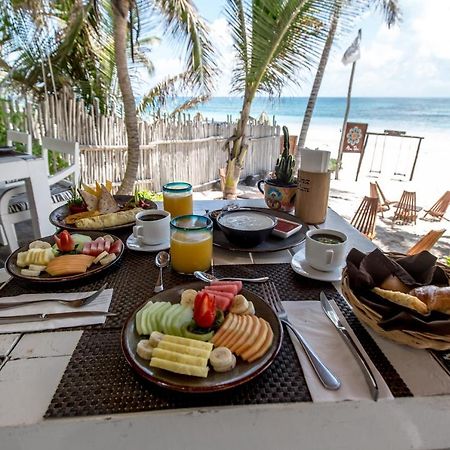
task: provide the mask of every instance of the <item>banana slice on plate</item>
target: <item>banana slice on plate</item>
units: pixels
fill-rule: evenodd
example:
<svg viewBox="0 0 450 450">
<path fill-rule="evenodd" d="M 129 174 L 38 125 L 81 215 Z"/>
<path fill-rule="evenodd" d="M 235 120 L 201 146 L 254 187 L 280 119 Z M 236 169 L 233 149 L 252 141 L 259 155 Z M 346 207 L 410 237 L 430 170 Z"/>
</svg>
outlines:
<svg viewBox="0 0 450 450">
<path fill-rule="evenodd" d="M 194 308 L 194 304 L 197 293 L 197 291 L 193 289 L 187 289 L 187 290 L 182 291 L 180 304 L 184 306 L 188 306 L 189 307 Z"/>
<path fill-rule="evenodd" d="M 213 368 L 217 372 L 225 372 L 231 370 L 235 367 L 236 363 L 236 357 L 228 348 L 224 347 L 216 347 L 211 353 L 209 360 Z"/>
<path fill-rule="evenodd" d="M 149 340 L 142 340 L 138 342 L 136 352 L 137 350 L 137 353 L 141 358 L 145 360 L 149 360 L 152 358 L 153 348 L 150 344 Z"/>
<path fill-rule="evenodd" d="M 239 294 L 234 297 L 234 298 L 231 305 L 230 312 L 236 314 L 243 314 L 247 312 L 248 308 L 248 301 L 243 295 Z"/>
</svg>

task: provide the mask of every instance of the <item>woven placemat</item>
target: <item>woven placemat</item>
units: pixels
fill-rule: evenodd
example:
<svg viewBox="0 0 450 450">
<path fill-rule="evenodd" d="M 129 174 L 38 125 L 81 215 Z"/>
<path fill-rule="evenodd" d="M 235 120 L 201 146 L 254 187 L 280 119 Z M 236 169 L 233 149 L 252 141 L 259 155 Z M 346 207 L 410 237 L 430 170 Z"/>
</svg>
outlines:
<svg viewBox="0 0 450 450">
<path fill-rule="evenodd" d="M 128 254 L 122 263 L 128 270 L 118 270 L 105 276 L 115 289 L 111 310 L 120 314 L 102 326 L 94 326 L 84 332 L 68 365 L 46 414 L 47 418 L 108 414 L 191 407 L 298 402 L 312 401 L 292 342 L 286 333 L 281 350 L 271 367 L 255 379 L 244 385 L 222 393 L 197 395 L 191 395 L 164 390 L 138 377 L 126 363 L 120 348 L 120 334 L 121 326 L 133 309 L 151 296 L 156 273 L 148 254 Z M 269 276 L 275 283 L 283 299 L 292 301 L 318 300 L 320 291 L 324 291 L 329 298 L 336 301 L 391 390 L 395 397 L 408 396 L 412 394 L 376 344 L 354 316 L 346 303 L 331 284 L 307 279 L 293 273 L 289 264 L 273 264 L 267 265 L 221 266 L 214 268 L 215 276 L 239 276 L 246 277 Z M 165 287 L 170 288 L 193 279 L 167 270 L 164 279 Z M 247 283 L 246 288 L 262 296 L 261 285 Z M 100 284 L 104 280 L 94 282 Z"/>
</svg>

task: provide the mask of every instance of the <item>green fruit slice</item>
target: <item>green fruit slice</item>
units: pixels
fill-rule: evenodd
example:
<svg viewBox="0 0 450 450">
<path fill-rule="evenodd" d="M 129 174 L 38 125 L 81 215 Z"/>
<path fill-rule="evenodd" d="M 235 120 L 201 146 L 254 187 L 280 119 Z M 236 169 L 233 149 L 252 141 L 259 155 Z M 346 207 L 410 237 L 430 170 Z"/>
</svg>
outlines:
<svg viewBox="0 0 450 450">
<path fill-rule="evenodd" d="M 161 318 L 161 324 L 160 322 L 162 333 L 167 334 L 168 334 L 168 323 L 172 316 L 174 309 L 177 309 L 177 304 L 172 304 L 169 308 L 164 311 L 164 313 Z"/>
<path fill-rule="evenodd" d="M 154 330 L 152 331 L 157 331 L 161 332 L 162 330 L 161 320 L 166 310 L 167 311 L 172 306 L 171 303 L 167 302 L 163 302 L 163 306 L 156 311 L 154 315 L 155 325 L 156 323 Z"/>
<path fill-rule="evenodd" d="M 167 322 L 167 334 L 173 335 L 173 327 L 174 321 L 177 315 L 181 310 L 183 305 L 177 304 L 176 307 L 171 310 L 171 315 Z"/>
<path fill-rule="evenodd" d="M 157 302 L 150 306 L 150 307 L 147 313 L 146 318 L 146 327 L 148 332 L 146 334 L 150 335 L 155 329 L 156 325 L 156 322 L 154 321 L 155 313 L 165 304 L 162 302 Z"/>
<path fill-rule="evenodd" d="M 189 324 L 193 318 L 193 309 L 187 306 L 182 306 L 182 311 L 176 317 L 174 321 L 173 330 L 174 334 L 177 336 L 183 336 L 182 332 L 183 326 Z"/>
</svg>

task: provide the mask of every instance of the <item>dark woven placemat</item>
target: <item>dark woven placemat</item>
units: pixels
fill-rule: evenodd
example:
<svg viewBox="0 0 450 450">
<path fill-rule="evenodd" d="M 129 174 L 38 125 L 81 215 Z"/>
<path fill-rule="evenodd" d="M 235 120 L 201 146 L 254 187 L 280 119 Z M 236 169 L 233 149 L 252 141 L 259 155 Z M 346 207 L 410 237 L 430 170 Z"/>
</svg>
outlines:
<svg viewBox="0 0 450 450">
<path fill-rule="evenodd" d="M 290 338 L 286 333 L 280 353 L 270 368 L 261 375 L 247 384 L 225 392 L 216 394 L 192 395 L 163 390 L 137 376 L 126 363 L 120 349 L 120 328 L 133 309 L 151 296 L 156 274 L 151 257 L 146 254 L 128 254 L 123 262 L 128 270 L 118 270 L 106 276 L 115 290 L 111 311 L 119 312 L 118 317 L 102 326 L 95 326 L 84 332 L 70 361 L 46 414 L 48 418 L 132 412 L 176 408 L 210 406 L 297 402 L 312 401 L 303 373 Z M 215 275 L 251 277 L 268 275 L 275 282 L 283 299 L 295 301 L 308 300 L 318 300 L 320 291 L 325 291 L 326 295 L 337 302 L 363 345 L 386 381 L 394 396 L 411 396 L 410 391 L 375 343 L 353 315 L 348 306 L 331 284 L 307 279 L 293 273 L 288 264 L 272 264 L 268 265 L 223 266 L 215 267 Z M 167 289 L 192 279 L 167 270 L 164 280 Z M 261 286 L 254 284 L 246 284 L 246 288 L 262 295 Z M 97 287 L 104 280 L 95 282 Z"/>
</svg>

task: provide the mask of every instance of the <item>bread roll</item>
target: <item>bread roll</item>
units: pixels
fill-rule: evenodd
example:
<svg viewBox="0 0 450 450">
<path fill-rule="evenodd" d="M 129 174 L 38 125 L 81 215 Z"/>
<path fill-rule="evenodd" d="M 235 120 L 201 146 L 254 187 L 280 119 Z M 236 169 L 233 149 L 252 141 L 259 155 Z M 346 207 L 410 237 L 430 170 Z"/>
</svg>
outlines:
<svg viewBox="0 0 450 450">
<path fill-rule="evenodd" d="M 393 275 L 390 275 L 389 277 L 385 279 L 381 285 L 379 287 L 382 289 L 393 291 L 397 291 L 405 293 L 408 293 L 411 289 L 406 285 L 397 277 Z"/>
<path fill-rule="evenodd" d="M 442 312 L 450 315 L 450 287 L 439 287 L 432 285 L 427 285 L 429 286 L 424 286 L 413 289 L 409 294 L 415 296 L 427 305 L 429 310 L 433 310 Z"/>
</svg>

